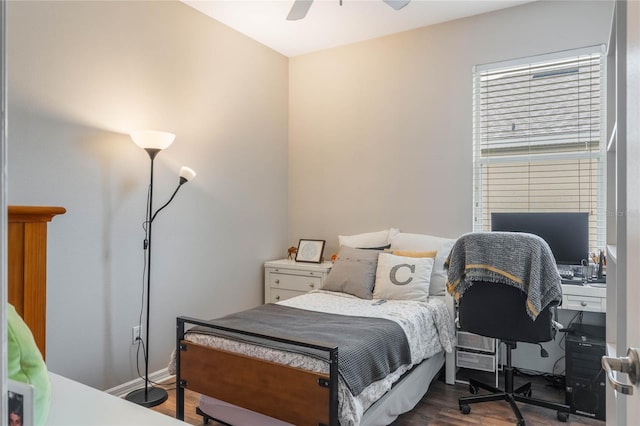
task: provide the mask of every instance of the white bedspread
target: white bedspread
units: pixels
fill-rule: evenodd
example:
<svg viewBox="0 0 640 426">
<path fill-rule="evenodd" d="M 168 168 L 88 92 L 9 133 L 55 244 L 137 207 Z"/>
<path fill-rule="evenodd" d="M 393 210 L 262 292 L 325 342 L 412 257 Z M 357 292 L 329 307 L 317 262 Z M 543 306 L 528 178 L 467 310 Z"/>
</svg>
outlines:
<svg viewBox="0 0 640 426">
<path fill-rule="evenodd" d="M 453 322 L 444 302 L 441 298 L 431 298 L 426 302 L 404 301 L 391 300 L 380 304 L 378 299 L 366 300 L 346 294 L 317 290 L 297 297 L 279 302 L 283 305 L 303 309 L 345 315 L 384 318 L 394 321 L 402 327 L 408 339 L 411 351 L 412 364 L 402 366 L 385 378 L 371 384 L 357 397 L 353 397 L 340 377 L 339 384 L 339 416 L 341 426 L 358 425 L 365 410 L 391 388 L 392 384 L 413 366 L 443 350 L 450 352 L 454 346 L 454 329 Z M 327 373 L 329 368 L 327 363 L 314 358 L 234 341 L 214 336 L 189 333 L 184 339 L 200 344 L 217 347 L 255 357 L 312 371 Z M 169 370 L 175 374 L 175 359 L 173 355 Z"/>
</svg>

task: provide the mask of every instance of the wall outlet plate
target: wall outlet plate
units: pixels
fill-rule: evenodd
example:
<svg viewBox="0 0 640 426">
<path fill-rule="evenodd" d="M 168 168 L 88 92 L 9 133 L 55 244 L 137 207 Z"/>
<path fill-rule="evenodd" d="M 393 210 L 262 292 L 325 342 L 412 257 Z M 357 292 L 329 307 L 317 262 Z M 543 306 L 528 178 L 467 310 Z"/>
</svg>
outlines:
<svg viewBox="0 0 640 426">
<path fill-rule="evenodd" d="M 139 325 L 135 325 L 137 326 L 132 327 L 132 345 L 135 345 L 141 338 L 141 326 Z"/>
</svg>

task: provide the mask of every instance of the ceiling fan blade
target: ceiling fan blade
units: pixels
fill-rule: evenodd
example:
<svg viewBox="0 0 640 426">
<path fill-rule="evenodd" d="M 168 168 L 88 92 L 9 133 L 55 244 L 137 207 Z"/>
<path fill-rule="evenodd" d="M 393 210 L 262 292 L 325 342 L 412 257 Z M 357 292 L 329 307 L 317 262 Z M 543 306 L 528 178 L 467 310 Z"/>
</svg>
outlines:
<svg viewBox="0 0 640 426">
<path fill-rule="evenodd" d="M 295 0 L 295 1 L 286 19 L 291 21 L 303 19 L 306 15 L 311 6 L 313 0 Z"/>
<path fill-rule="evenodd" d="M 383 0 L 385 3 L 391 7 L 396 10 L 399 10 L 406 6 L 410 1 L 411 0 Z"/>
</svg>

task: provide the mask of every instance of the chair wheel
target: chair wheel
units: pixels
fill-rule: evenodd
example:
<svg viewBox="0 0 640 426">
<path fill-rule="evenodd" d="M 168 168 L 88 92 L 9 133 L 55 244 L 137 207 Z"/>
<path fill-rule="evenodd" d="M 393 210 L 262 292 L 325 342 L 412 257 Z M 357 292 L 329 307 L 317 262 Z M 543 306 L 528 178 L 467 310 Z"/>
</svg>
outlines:
<svg viewBox="0 0 640 426">
<path fill-rule="evenodd" d="M 461 413 L 465 415 L 469 414 L 471 411 L 471 409 L 469 405 L 465 404 L 463 405 L 461 405 L 460 408 Z"/>
<path fill-rule="evenodd" d="M 558 411 L 557 414 L 557 419 L 561 422 L 567 422 L 569 418 L 569 413 L 565 412 Z"/>
<path fill-rule="evenodd" d="M 472 385 L 470 383 L 469 388 L 469 392 L 472 394 L 478 394 L 479 390 L 479 388 L 478 386 Z"/>
<path fill-rule="evenodd" d="M 526 390 L 523 394 L 526 397 L 530 398 L 532 396 L 532 392 L 531 389 Z"/>
<path fill-rule="evenodd" d="M 525 420 L 521 420 L 517 422 L 517 426 L 525 426 Z"/>
</svg>

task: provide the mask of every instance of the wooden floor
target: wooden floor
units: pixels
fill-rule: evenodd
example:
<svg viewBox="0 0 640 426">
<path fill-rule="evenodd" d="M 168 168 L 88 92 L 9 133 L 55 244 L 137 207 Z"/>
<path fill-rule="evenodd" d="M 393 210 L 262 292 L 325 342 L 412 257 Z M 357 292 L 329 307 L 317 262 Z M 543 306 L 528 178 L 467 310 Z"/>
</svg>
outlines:
<svg viewBox="0 0 640 426">
<path fill-rule="evenodd" d="M 398 426 L 449 425 L 453 426 L 468 425 L 514 425 L 516 420 L 507 402 L 495 402 L 472 405 L 472 410 L 470 414 L 464 415 L 459 411 L 457 398 L 470 395 L 468 385 L 463 384 L 447 385 L 441 380 L 436 380 L 425 396 L 412 411 L 401 416 L 391 425 Z M 577 415 L 571 415 L 568 422 L 564 423 L 557 420 L 555 411 L 519 403 L 519 406 L 528 426 L 566 425 L 575 426 L 604 426 L 605 422 Z M 517 378 L 516 385 L 530 380 L 533 384 L 533 392 L 534 396 L 551 401 L 564 402 L 564 394 L 562 390 L 548 386 L 544 379 L 537 377 L 531 378 Z M 202 417 L 195 414 L 195 408 L 198 403 L 199 395 L 186 390 L 185 405 L 185 421 L 191 425 L 203 425 Z M 169 389 L 169 400 L 153 409 L 171 416 L 175 416 L 175 389 Z M 211 421 L 209 425 L 214 426 L 219 424 Z M 234 425 L 238 426 L 259 426 L 257 425 Z"/>
</svg>

